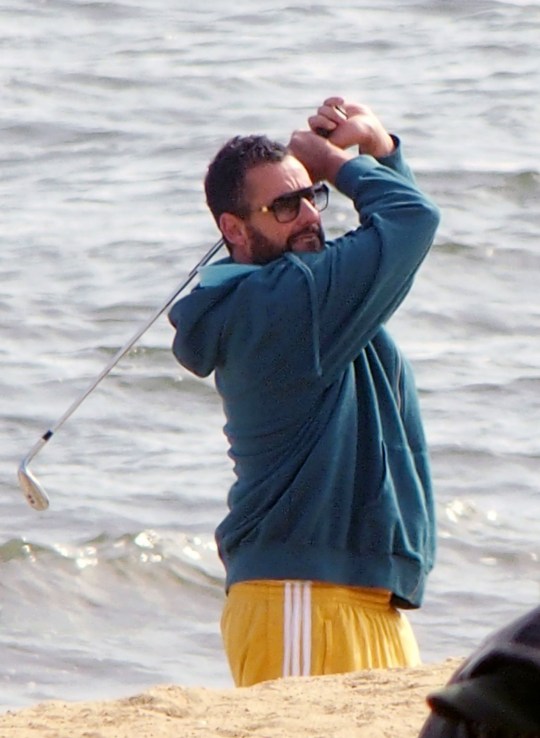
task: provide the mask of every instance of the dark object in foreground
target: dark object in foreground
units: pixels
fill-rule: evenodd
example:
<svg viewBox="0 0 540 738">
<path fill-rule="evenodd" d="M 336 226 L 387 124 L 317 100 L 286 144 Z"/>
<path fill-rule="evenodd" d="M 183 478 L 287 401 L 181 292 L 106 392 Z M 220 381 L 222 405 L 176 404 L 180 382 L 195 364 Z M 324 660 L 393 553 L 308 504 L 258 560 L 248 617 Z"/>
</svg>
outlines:
<svg viewBox="0 0 540 738">
<path fill-rule="evenodd" d="M 456 672 L 445 687 L 426 698 L 433 712 L 424 725 L 419 738 L 540 738 L 540 607 L 537 607 L 487 638 Z"/>
</svg>

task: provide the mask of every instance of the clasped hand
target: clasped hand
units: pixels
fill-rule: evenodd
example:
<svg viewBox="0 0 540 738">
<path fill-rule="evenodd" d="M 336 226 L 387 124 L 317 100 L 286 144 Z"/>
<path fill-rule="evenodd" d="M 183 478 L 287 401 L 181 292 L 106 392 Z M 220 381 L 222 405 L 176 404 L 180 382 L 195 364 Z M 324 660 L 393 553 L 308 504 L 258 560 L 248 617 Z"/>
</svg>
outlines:
<svg viewBox="0 0 540 738">
<path fill-rule="evenodd" d="M 393 139 L 369 107 L 353 102 L 349 102 L 338 96 L 327 98 L 317 110 L 316 114 L 308 118 L 309 130 L 294 131 L 289 144 L 289 151 L 305 165 L 314 181 L 325 179 L 333 183 L 341 165 L 357 154 L 346 151 L 356 145 L 361 153 L 370 155 L 376 158 L 381 158 L 390 155 L 395 147 Z M 323 129 L 329 132 L 325 138 L 316 132 Z"/>
</svg>

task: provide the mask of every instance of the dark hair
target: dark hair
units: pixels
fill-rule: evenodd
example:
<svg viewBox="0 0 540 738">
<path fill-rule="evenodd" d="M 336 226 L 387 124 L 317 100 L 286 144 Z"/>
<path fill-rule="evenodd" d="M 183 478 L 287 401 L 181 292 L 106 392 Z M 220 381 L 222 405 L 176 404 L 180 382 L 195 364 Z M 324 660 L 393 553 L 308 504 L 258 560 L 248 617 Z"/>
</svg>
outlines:
<svg viewBox="0 0 540 738">
<path fill-rule="evenodd" d="M 220 150 L 210 164 L 205 179 L 205 189 L 207 204 L 219 226 L 219 219 L 222 213 L 229 212 L 241 215 L 246 209 L 244 198 L 245 179 L 247 172 L 254 167 L 266 163 L 279 163 L 288 155 L 288 150 L 283 144 L 271 140 L 263 135 L 251 135 L 249 136 L 237 136 L 228 141 Z"/>
</svg>

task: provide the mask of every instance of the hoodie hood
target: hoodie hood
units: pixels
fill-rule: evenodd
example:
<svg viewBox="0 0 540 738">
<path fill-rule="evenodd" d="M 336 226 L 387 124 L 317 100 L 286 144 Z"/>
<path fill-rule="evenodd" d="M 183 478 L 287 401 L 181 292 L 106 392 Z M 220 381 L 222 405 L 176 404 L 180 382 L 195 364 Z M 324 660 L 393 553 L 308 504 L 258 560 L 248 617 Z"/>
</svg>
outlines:
<svg viewBox="0 0 540 738">
<path fill-rule="evenodd" d="M 250 264 L 240 264 L 235 262 L 229 257 L 212 264 L 201 267 L 198 271 L 201 287 L 214 287 L 222 285 L 231 279 L 238 276 L 244 276 L 263 267 Z"/>
<path fill-rule="evenodd" d="M 250 265 L 238 264 L 227 258 L 201 270 L 199 285 L 188 295 L 179 300 L 169 312 L 169 319 L 176 330 L 173 346 L 173 353 L 181 364 L 198 376 L 205 377 L 223 364 L 225 350 L 237 357 L 243 355 L 243 368 L 236 367 L 243 374 L 251 370 L 245 363 L 247 355 L 266 357 L 269 373 L 275 374 L 276 357 L 279 353 L 273 331 L 269 330 L 268 315 L 272 316 L 271 323 L 278 326 L 290 323 L 291 306 L 295 303 L 296 309 L 308 317 L 306 330 L 294 338 L 298 355 L 296 359 L 305 372 L 320 375 L 318 305 L 313 276 L 305 261 L 320 258 L 322 252 L 300 255 L 288 253 L 266 265 Z M 284 358 L 284 363 L 288 364 L 291 358 Z M 234 326 L 242 326 L 241 333 Z"/>
<path fill-rule="evenodd" d="M 237 264 L 229 257 L 199 269 L 200 282 L 189 295 L 176 302 L 169 312 L 168 317 L 170 322 L 176 330 L 173 346 L 173 353 L 183 365 L 199 377 L 206 377 L 214 371 L 218 362 L 220 338 L 224 324 L 230 313 L 229 303 L 239 281 L 259 267 Z M 220 309 L 214 309 L 219 305 Z"/>
</svg>

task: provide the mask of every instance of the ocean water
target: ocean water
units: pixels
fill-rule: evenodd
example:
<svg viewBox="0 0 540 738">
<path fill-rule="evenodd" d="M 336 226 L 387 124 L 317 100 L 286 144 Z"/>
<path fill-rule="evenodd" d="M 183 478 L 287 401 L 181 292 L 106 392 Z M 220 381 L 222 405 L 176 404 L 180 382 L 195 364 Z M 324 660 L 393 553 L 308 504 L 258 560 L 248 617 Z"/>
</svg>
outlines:
<svg viewBox="0 0 540 738">
<path fill-rule="evenodd" d="M 443 218 L 434 247 L 411 293 L 389 326 L 414 364 L 431 447 L 439 517 L 439 554 L 422 609 L 411 616 L 426 662 L 467 654 L 485 634 L 540 601 L 540 391 L 540 47 L 540 3 L 536 0 L 326 2 L 246 0 L 205 10 L 183 0 L 0 0 L 1 97 L 0 120 L 0 362 L 0 489 L 0 709 L 19 707 L 47 699 L 91 699 L 133 694 L 159 682 L 215 687 L 232 685 L 221 646 L 219 620 L 223 599 L 223 572 L 213 544 L 213 529 L 225 512 L 225 498 L 232 474 L 221 429 L 223 417 L 211 380 L 195 380 L 176 364 L 170 350 L 172 330 L 162 317 L 33 461 L 32 468 L 50 494 L 51 508 L 40 514 L 29 508 L 17 486 L 16 470 L 21 459 L 182 280 L 218 236 L 204 203 L 201 183 L 209 160 L 224 141 L 235 133 L 265 132 L 286 141 L 328 94 L 339 94 L 371 105 L 391 131 L 399 134 L 419 182 L 441 207 Z M 355 220 L 349 203 L 335 193 L 324 220 L 330 235 L 352 226 Z"/>
</svg>

